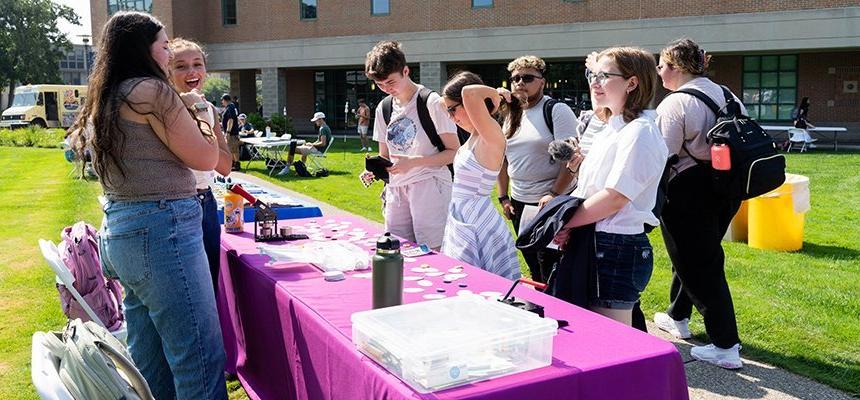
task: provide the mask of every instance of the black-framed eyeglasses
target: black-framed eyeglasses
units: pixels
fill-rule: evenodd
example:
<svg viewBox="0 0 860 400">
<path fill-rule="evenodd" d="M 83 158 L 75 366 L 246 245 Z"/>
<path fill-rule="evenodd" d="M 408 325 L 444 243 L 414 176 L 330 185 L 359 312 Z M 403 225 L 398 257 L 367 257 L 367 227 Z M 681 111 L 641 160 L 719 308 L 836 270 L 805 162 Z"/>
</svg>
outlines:
<svg viewBox="0 0 860 400">
<path fill-rule="evenodd" d="M 510 77 L 510 80 L 514 83 L 518 83 L 521 81 L 527 84 L 532 82 L 536 79 L 541 79 L 544 77 L 530 74 L 521 74 L 519 75 L 514 75 Z"/>
<path fill-rule="evenodd" d="M 454 114 L 456 113 L 456 109 L 461 106 L 462 106 L 462 103 L 458 103 L 454 105 L 446 108 L 446 109 L 448 113 L 451 118 L 454 118 Z"/>
<path fill-rule="evenodd" d="M 592 84 L 596 82 L 602 87 L 606 82 L 609 79 L 613 76 L 618 76 L 626 79 L 627 77 L 622 74 L 618 73 L 602 72 L 604 71 L 594 73 L 586 68 L 586 78 L 589 84 Z"/>
</svg>

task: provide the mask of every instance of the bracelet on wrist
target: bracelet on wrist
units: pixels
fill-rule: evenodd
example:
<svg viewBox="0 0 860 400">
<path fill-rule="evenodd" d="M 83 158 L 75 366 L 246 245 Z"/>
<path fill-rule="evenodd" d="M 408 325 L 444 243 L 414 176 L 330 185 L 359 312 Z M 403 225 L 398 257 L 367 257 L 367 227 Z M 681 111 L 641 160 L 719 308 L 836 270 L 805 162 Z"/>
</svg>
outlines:
<svg viewBox="0 0 860 400">
<path fill-rule="evenodd" d="M 509 201 L 510 199 L 507 195 L 498 197 L 499 204 L 505 201 Z"/>
<path fill-rule="evenodd" d="M 560 196 L 558 195 L 560 194 L 552 190 L 550 190 L 549 193 L 551 195 L 554 197 Z"/>
</svg>

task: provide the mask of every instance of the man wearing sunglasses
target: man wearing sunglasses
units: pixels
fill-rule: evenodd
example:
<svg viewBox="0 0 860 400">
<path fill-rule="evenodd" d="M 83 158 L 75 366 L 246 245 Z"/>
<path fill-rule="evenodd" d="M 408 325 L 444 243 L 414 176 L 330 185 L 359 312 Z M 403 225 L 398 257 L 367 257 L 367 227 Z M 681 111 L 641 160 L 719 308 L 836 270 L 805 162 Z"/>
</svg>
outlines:
<svg viewBox="0 0 860 400">
<path fill-rule="evenodd" d="M 510 116 L 506 119 L 504 129 L 507 139 L 506 158 L 498 178 L 499 200 L 506 217 L 512 221 L 515 231 L 519 232 L 521 214 L 526 205 L 541 207 L 555 197 L 572 191 L 572 176 L 566 169 L 564 163 L 553 163 L 547 151 L 550 141 L 576 137 L 576 115 L 566 104 L 559 102 L 552 107 L 551 116 L 553 128 L 551 132 L 544 115 L 544 105 L 551 98 L 544 95 L 546 63 L 537 56 L 521 56 L 508 64 L 512 91 L 527 99 L 521 118 Z M 557 256 L 557 251 L 523 254 L 534 280 L 544 282 Z"/>
<path fill-rule="evenodd" d="M 452 190 L 452 176 L 447 166 L 451 163 L 460 144 L 457 134 L 457 127 L 449 116 L 444 103 L 439 95 L 433 92 L 426 96 L 426 105 L 419 105 L 419 98 L 424 87 L 413 82 L 409 76 L 410 71 L 400 44 L 392 41 L 381 41 L 367 55 L 364 72 L 381 90 L 390 96 L 376 107 L 373 139 L 379 142 L 379 155 L 391 160 L 394 164 L 387 169 L 391 177 L 382 194 L 385 231 L 409 240 L 426 245 L 436 250 L 441 248 Z M 435 147 L 421 121 L 420 112 L 427 112 L 438 136 L 444 146 Z M 391 105 L 389 119 L 384 116 L 383 105 L 387 100 Z M 427 108 L 419 111 L 422 106 Z"/>
</svg>

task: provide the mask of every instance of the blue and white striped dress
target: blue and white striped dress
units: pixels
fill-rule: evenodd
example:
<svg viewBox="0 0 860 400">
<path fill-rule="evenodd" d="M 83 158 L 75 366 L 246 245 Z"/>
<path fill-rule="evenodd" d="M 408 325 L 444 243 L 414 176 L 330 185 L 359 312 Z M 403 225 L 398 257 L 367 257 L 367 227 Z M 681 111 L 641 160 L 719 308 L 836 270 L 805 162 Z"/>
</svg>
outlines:
<svg viewBox="0 0 860 400">
<path fill-rule="evenodd" d="M 503 277 L 514 280 L 521 276 L 519 264 L 512 235 L 502 216 L 495 208 L 489 197 L 499 172 L 486 169 L 476 159 L 473 152 L 466 146 L 461 146 L 454 159 L 454 169 L 455 173 L 451 201 L 441 251 L 446 255 Z"/>
</svg>

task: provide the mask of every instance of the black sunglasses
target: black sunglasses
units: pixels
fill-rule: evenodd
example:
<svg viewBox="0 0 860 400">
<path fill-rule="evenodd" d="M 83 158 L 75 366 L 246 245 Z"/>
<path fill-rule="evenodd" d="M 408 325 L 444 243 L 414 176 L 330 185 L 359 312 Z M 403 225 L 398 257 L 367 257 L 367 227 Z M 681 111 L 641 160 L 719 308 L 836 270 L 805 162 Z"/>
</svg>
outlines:
<svg viewBox="0 0 860 400">
<path fill-rule="evenodd" d="M 527 74 L 522 74 L 520 75 L 514 75 L 510 77 L 511 81 L 515 83 L 519 83 L 521 81 L 528 84 L 532 82 L 536 79 L 541 79 L 544 77 L 535 75 Z"/>
</svg>

